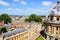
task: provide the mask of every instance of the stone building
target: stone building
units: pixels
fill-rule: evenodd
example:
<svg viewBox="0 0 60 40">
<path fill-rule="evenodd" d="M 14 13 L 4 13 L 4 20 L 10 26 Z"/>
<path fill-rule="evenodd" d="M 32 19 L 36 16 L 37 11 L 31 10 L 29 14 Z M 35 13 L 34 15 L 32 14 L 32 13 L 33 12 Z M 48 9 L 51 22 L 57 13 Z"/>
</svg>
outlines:
<svg viewBox="0 0 60 40">
<path fill-rule="evenodd" d="M 32 35 L 34 35 L 35 33 L 38 33 L 41 30 L 41 24 L 35 23 L 32 24 L 32 23 L 29 23 L 30 26 L 25 28 L 19 28 L 19 29 L 16 29 L 12 31 L 10 31 L 6 33 L 3 33 L 0 35 L 0 40 L 29 40 L 31 36 L 32 37 Z M 34 37 L 34 36 L 33 37 Z"/>
<path fill-rule="evenodd" d="M 58 0 L 56 5 L 51 12 L 50 16 L 49 14 L 48 17 L 45 21 L 44 24 L 45 22 L 45 32 L 47 35 L 46 36 L 46 40 L 60 40 L 60 0 Z"/>
</svg>

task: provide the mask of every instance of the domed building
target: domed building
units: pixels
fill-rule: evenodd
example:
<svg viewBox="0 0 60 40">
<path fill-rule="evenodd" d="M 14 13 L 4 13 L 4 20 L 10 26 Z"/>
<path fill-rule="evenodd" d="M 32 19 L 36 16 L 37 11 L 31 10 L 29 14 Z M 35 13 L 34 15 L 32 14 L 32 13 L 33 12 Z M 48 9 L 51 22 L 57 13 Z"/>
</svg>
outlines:
<svg viewBox="0 0 60 40">
<path fill-rule="evenodd" d="M 60 0 L 58 0 L 56 5 L 51 12 L 50 16 L 49 14 L 48 16 L 44 23 L 45 23 L 45 30 L 46 36 L 46 40 L 60 40 Z"/>
</svg>

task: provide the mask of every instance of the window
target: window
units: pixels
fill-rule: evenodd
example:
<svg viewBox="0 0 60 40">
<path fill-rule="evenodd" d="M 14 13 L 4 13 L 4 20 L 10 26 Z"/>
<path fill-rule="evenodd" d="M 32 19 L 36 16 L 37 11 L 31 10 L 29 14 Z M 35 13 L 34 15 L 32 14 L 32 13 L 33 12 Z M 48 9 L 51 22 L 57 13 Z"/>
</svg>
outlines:
<svg viewBox="0 0 60 40">
<path fill-rule="evenodd" d="M 59 18 L 57 16 L 57 21 L 59 21 Z"/>
<path fill-rule="evenodd" d="M 52 15 L 50 20 L 52 21 L 53 20 L 53 16 Z"/>
<path fill-rule="evenodd" d="M 58 30 L 58 27 L 56 27 L 56 30 Z"/>
<path fill-rule="evenodd" d="M 58 34 L 57 31 L 56 34 Z"/>
<path fill-rule="evenodd" d="M 50 33 L 52 34 L 52 27 L 51 25 L 51 29 Z"/>
</svg>

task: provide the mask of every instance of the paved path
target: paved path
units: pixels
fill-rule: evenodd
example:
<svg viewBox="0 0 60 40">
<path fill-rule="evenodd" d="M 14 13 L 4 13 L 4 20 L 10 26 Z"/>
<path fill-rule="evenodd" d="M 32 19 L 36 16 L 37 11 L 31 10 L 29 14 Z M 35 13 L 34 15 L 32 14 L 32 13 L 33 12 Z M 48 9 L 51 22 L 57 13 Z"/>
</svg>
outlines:
<svg viewBox="0 0 60 40">
<path fill-rule="evenodd" d="M 38 32 L 33 34 L 26 40 L 36 40 L 36 38 L 40 36 L 40 31 L 45 30 L 44 29 L 44 27 Z"/>
<path fill-rule="evenodd" d="M 32 36 L 27 39 L 28 40 L 36 40 L 36 38 L 40 36 L 40 35 L 39 31 L 38 33 L 34 33 Z"/>
</svg>

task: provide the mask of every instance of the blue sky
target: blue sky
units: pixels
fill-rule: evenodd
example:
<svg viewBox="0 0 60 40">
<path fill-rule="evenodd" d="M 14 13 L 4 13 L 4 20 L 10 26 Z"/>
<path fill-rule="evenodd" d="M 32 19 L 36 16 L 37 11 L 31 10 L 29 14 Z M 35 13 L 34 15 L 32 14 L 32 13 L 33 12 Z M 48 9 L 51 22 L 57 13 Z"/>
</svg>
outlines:
<svg viewBox="0 0 60 40">
<path fill-rule="evenodd" d="M 9 14 L 10 15 L 29 15 L 33 13 L 39 15 L 48 15 L 52 9 L 56 4 L 57 0 L 0 0 L 0 14 L 5 13 Z"/>
</svg>

